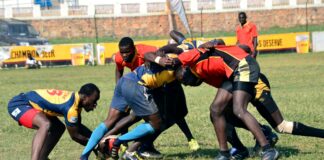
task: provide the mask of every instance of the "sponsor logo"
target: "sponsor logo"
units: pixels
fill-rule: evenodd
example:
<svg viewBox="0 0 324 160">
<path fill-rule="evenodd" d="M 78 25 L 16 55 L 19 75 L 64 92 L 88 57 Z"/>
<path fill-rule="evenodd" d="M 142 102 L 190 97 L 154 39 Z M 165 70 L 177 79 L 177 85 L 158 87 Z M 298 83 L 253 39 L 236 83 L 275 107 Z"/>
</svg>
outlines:
<svg viewBox="0 0 324 160">
<path fill-rule="evenodd" d="M 21 111 L 19 108 L 16 108 L 11 114 L 12 116 L 17 117 L 18 114 L 22 112 Z"/>
</svg>

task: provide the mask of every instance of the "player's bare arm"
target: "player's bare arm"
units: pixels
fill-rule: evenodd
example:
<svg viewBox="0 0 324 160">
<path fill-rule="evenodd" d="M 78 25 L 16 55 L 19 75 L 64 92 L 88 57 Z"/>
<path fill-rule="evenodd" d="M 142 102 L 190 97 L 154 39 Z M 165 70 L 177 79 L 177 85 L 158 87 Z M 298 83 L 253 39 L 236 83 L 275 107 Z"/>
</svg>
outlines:
<svg viewBox="0 0 324 160">
<path fill-rule="evenodd" d="M 115 72 L 115 82 L 117 83 L 121 76 L 123 75 L 124 69 L 118 70 L 117 66 Z"/>
<path fill-rule="evenodd" d="M 71 138 L 78 143 L 85 146 L 87 143 L 89 139 L 90 138 L 83 135 L 79 132 L 79 127 L 75 126 L 67 126 L 67 129 L 69 133 Z"/>
</svg>

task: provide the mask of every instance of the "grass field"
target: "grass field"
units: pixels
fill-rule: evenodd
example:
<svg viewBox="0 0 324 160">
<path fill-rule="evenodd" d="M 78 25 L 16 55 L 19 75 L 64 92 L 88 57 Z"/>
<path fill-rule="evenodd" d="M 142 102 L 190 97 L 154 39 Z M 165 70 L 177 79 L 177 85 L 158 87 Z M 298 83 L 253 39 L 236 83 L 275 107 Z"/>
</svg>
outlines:
<svg viewBox="0 0 324 160">
<path fill-rule="evenodd" d="M 9 70 L 0 70 L 0 117 L 3 119 L 0 122 L 0 160 L 25 160 L 30 158 L 31 142 L 35 131 L 18 126 L 16 122 L 10 117 L 7 111 L 7 103 L 11 98 L 19 93 L 39 88 L 52 88 L 72 90 L 78 90 L 81 85 L 88 82 L 92 82 L 98 85 L 101 90 L 101 97 L 97 109 L 89 113 L 83 112 L 83 122 L 92 129 L 98 125 L 106 116 L 115 85 L 114 80 L 114 64 L 91 67 L 90 66 L 78 67 L 43 68 L 39 70 L 27 70 L 23 69 Z M 267 75 L 271 83 L 273 96 L 280 108 L 284 116 L 287 120 L 298 121 L 315 127 L 324 128 L 324 92 L 324 53 L 311 53 L 302 55 L 294 54 L 270 54 L 258 56 L 258 60 L 263 72 Z M 213 159 L 217 154 L 218 150 L 218 146 L 212 126 L 209 120 L 209 106 L 217 90 L 207 85 L 203 85 L 195 88 L 191 87 L 185 87 L 189 112 L 186 118 L 193 133 L 201 145 L 201 149 L 193 154 L 189 151 L 185 137 L 181 132 L 179 128 L 175 126 L 168 130 L 158 138 L 155 144 L 160 151 L 166 155 L 165 159 Z M 287 135 L 280 135 L 277 147 L 281 155 L 281 159 L 299 160 L 305 160 L 324 159 L 324 139 L 309 138 Z M 56 160 L 77 160 L 82 151 L 83 147 L 72 141 L 66 131 L 58 144 L 51 153 L 50 158 Z M 250 133 L 240 129 L 239 134 L 245 144 L 251 148 L 254 144 L 254 140 Z M 260 121 L 264 123 L 253 107 L 248 108 Z M 92 155 L 91 159 L 95 159 Z"/>
</svg>

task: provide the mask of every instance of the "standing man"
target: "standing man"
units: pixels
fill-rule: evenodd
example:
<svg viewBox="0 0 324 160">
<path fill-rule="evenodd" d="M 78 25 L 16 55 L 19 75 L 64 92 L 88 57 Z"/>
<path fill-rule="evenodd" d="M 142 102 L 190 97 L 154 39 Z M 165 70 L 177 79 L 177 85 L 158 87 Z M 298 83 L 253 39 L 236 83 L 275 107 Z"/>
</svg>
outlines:
<svg viewBox="0 0 324 160">
<path fill-rule="evenodd" d="M 74 92 L 52 89 L 41 89 L 19 94 L 11 99 L 8 105 L 8 111 L 11 117 L 19 123 L 17 124 L 33 129 L 37 130 L 32 143 L 32 160 L 43 160 L 48 159 L 48 156 L 63 134 L 65 130 L 65 126 L 56 116 L 64 116 L 66 127 L 72 139 L 77 142 L 83 145 L 86 145 L 91 134 L 91 131 L 81 123 L 81 112 L 83 108 L 87 113 L 95 108 L 96 108 L 100 95 L 100 91 L 96 85 L 91 83 L 89 83 L 82 86 L 79 92 Z"/>
<path fill-rule="evenodd" d="M 237 45 L 245 45 L 249 47 L 250 48 L 252 57 L 256 58 L 257 54 L 257 50 L 256 49 L 258 44 L 258 40 L 257 38 L 258 34 L 257 32 L 257 28 L 255 24 L 249 21 L 247 21 L 247 17 L 245 12 L 240 12 L 238 15 L 238 20 L 239 18 L 240 25 L 237 26 L 236 29 Z"/>
</svg>

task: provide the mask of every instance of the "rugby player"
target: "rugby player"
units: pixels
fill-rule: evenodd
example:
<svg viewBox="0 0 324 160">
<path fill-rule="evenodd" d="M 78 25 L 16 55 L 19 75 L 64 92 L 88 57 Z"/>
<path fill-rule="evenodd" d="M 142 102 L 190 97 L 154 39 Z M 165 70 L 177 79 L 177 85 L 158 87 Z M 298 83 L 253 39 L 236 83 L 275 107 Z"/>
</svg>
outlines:
<svg viewBox="0 0 324 160">
<path fill-rule="evenodd" d="M 262 147 L 262 159 L 276 159 L 279 155 L 277 151 L 270 146 L 259 125 L 253 116 L 246 110 L 248 102 L 249 102 L 253 94 L 255 84 L 257 84 L 260 70 L 256 61 L 244 51 L 240 48 L 236 46 L 215 46 L 207 42 L 202 48 L 208 48 L 206 49 L 194 49 L 179 55 L 178 59 L 175 60 L 175 65 L 180 64 L 186 66 L 190 66 L 185 70 L 195 70 L 192 72 L 187 72 L 199 75 L 198 77 L 207 83 L 217 88 L 219 88 L 215 98 L 211 106 L 211 116 L 217 135 L 221 151 L 217 159 L 229 159 L 230 155 L 226 141 L 225 127 L 226 125 L 223 111 L 226 105 L 231 101 L 233 101 L 233 106 L 234 114 L 242 120 L 256 138 Z M 233 94 L 219 87 L 221 86 L 222 82 L 228 78 L 233 85 Z M 191 79 L 190 81 L 195 81 L 195 79 Z M 183 81 L 184 84 L 189 83 Z"/>
<path fill-rule="evenodd" d="M 81 112 L 83 108 L 87 113 L 95 108 L 96 108 L 100 95 L 100 91 L 96 85 L 91 83 L 89 83 L 82 86 L 78 92 L 72 92 L 63 90 L 49 89 L 41 89 L 30 91 L 25 93 L 21 93 L 11 99 L 8 105 L 8 111 L 11 117 L 18 122 L 19 125 L 22 125 L 27 128 L 36 129 L 37 131 L 32 142 L 32 149 L 31 160 L 48 159 L 48 156 L 63 134 L 65 130 L 65 126 L 56 116 L 64 116 L 66 127 L 72 139 L 82 145 L 86 145 L 91 134 L 91 131 L 81 123 Z"/>
</svg>

